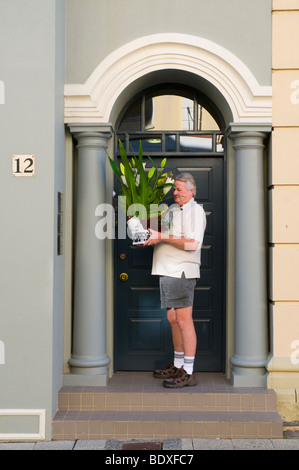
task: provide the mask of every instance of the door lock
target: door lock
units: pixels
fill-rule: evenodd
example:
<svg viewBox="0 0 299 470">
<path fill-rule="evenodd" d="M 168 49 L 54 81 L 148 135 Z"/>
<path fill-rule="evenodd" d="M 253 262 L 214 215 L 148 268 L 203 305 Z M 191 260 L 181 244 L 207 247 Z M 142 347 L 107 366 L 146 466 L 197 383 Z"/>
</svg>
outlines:
<svg viewBox="0 0 299 470">
<path fill-rule="evenodd" d="M 120 275 L 120 279 L 122 282 L 126 282 L 128 279 L 128 274 L 126 273 L 121 273 Z"/>
</svg>

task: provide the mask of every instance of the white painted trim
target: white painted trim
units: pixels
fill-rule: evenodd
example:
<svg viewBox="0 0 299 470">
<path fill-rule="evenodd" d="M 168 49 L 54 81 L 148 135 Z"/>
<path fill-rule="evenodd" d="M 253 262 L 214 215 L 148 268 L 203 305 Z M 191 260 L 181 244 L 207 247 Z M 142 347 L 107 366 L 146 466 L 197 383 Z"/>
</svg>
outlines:
<svg viewBox="0 0 299 470">
<path fill-rule="evenodd" d="M 233 115 L 234 122 L 271 122 L 272 116 L 272 86 L 260 86 L 250 70 L 239 58 L 223 47 L 209 40 L 195 36 L 175 33 L 162 33 L 139 38 L 119 48 L 106 57 L 96 68 L 84 84 L 65 84 L 65 119 L 66 123 L 85 122 L 109 122 L 112 109 L 119 95 L 131 84 L 139 78 L 155 71 L 169 69 L 181 70 L 193 73 L 204 78 L 215 86 L 222 94 L 231 108 Z"/>
<path fill-rule="evenodd" d="M 38 433 L 0 433 L 0 441 L 3 440 L 7 441 L 8 440 L 45 440 L 45 425 L 46 409 L 0 409 L 0 417 L 3 416 L 39 416 L 39 428 Z"/>
</svg>

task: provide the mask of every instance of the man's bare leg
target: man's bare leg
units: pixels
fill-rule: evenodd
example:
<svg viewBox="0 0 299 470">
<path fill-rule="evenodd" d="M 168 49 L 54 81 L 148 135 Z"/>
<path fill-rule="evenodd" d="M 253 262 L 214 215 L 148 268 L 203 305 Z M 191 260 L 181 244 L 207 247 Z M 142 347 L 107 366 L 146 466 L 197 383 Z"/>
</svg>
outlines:
<svg viewBox="0 0 299 470">
<path fill-rule="evenodd" d="M 174 308 L 172 308 L 167 310 L 167 318 L 170 324 L 172 333 L 172 336 L 174 351 L 180 352 L 184 352 L 184 347 L 182 334 L 178 323 L 177 320 L 176 312 Z"/>
<path fill-rule="evenodd" d="M 169 322 L 171 326 L 174 351 L 184 351 L 186 356 L 195 356 L 197 340 L 196 335 L 192 314 L 193 309 L 192 306 L 184 307 L 185 308 L 169 309 L 167 311 L 167 317 Z"/>
<path fill-rule="evenodd" d="M 190 374 L 192 373 L 196 350 L 197 339 L 193 320 L 192 316 L 193 306 L 174 309 L 168 309 L 167 313 L 167 317 L 172 329 L 172 335 L 174 350 L 175 362 L 177 362 L 177 357 L 179 354 L 182 358 L 182 351 L 184 355 L 184 362 L 180 362 L 180 364 L 184 365 L 184 369 Z"/>
<path fill-rule="evenodd" d="M 190 306 L 183 308 L 169 309 L 167 312 L 167 317 L 171 325 L 172 331 L 173 343 L 175 350 L 184 351 L 184 363 L 182 369 L 179 369 L 178 373 L 163 381 L 163 386 L 167 388 L 179 388 L 187 386 L 193 386 L 197 384 L 196 376 L 193 371 L 197 340 L 192 315 L 193 308 Z"/>
<path fill-rule="evenodd" d="M 182 340 L 185 356 L 194 357 L 196 352 L 197 339 L 193 319 L 192 315 L 193 311 L 193 306 L 188 307 L 180 308 L 175 309 L 177 322 L 179 326 L 181 333 Z"/>
</svg>

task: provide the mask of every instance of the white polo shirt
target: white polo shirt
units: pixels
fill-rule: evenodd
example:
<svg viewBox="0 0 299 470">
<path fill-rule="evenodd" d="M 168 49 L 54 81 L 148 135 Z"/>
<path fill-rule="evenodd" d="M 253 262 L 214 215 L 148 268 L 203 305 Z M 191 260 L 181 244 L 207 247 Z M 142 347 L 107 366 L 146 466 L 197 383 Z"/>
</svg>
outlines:
<svg viewBox="0 0 299 470">
<path fill-rule="evenodd" d="M 184 237 L 198 241 L 198 247 L 196 251 L 189 251 L 187 243 L 184 249 L 180 249 L 166 242 L 161 242 L 155 245 L 153 257 L 152 274 L 180 278 L 184 272 L 186 278 L 200 278 L 201 251 L 206 225 L 206 215 L 202 206 L 195 202 L 193 198 L 181 207 L 175 204 L 169 208 L 170 217 L 170 223 L 169 234 L 175 237 Z"/>
</svg>

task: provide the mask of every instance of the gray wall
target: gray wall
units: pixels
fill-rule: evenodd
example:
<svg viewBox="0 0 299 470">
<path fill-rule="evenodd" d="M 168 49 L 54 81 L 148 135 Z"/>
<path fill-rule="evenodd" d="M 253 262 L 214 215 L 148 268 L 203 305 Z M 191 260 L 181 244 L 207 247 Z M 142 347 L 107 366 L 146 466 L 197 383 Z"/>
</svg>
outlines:
<svg viewBox="0 0 299 470">
<path fill-rule="evenodd" d="M 91 0 L 66 0 L 66 44 L 67 56 L 66 83 L 84 83 L 87 78 L 104 57 L 120 46 L 139 37 L 157 33 L 174 32 L 195 35 L 211 40 L 225 47 L 241 59 L 251 70 L 261 85 L 271 85 L 271 18 L 272 0 Z"/>
<path fill-rule="evenodd" d="M 64 150 L 63 101 L 64 67 L 64 0 L 0 0 L 0 78 L 5 84 L 5 103 L 0 105 L 0 130 L 1 136 L 0 159 L 1 214 L 0 297 L 0 340 L 5 344 L 5 363 L 0 365 L 0 408 L 41 408 L 47 410 L 47 437 L 50 438 L 51 416 L 56 409 L 57 391 L 61 384 L 62 371 L 63 303 L 64 256 L 56 256 L 57 191 L 64 192 Z M 36 159 L 36 176 L 29 178 L 12 176 L 12 157 L 16 154 L 33 154 Z M 0 432 L 28 432 L 28 428 L 22 429 L 22 420 L 15 419 L 3 422 Z"/>
</svg>

